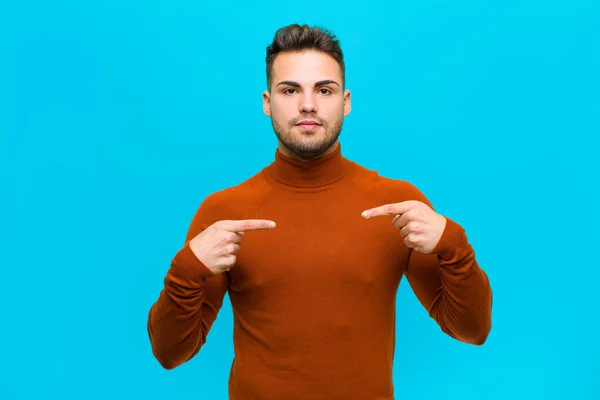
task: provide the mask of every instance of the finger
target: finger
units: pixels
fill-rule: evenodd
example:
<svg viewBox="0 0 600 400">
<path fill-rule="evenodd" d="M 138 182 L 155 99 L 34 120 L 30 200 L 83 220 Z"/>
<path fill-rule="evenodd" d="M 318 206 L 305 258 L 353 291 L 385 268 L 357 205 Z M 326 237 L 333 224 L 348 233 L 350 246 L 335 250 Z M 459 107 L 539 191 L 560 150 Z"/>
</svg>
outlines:
<svg viewBox="0 0 600 400">
<path fill-rule="evenodd" d="M 381 216 L 390 216 L 404 213 L 415 207 L 418 202 L 416 201 L 405 201 L 400 203 L 388 204 L 370 209 L 366 210 L 362 213 L 363 218 L 369 218 Z"/>
<path fill-rule="evenodd" d="M 243 236 L 239 233 L 226 230 L 220 228 L 219 233 L 221 234 L 223 243 L 230 244 L 238 244 L 242 242 L 243 240 Z"/>
<path fill-rule="evenodd" d="M 408 212 L 401 215 L 398 215 L 395 225 L 396 225 L 398 229 L 402 229 L 404 227 L 411 221 L 412 217 L 412 213 L 408 213 Z"/>
<path fill-rule="evenodd" d="M 408 236 L 404 237 L 403 243 L 404 243 L 406 247 L 415 249 L 416 246 L 413 235 L 406 235 Z"/>
<path fill-rule="evenodd" d="M 400 215 L 396 215 L 392 221 L 392 223 L 397 229 L 401 229 L 407 225 L 410 220 L 410 216 L 407 214 L 398 214 Z"/>
<path fill-rule="evenodd" d="M 406 238 L 410 232 L 409 226 L 407 225 L 406 225 L 400 229 L 401 236 L 404 238 Z"/>
<path fill-rule="evenodd" d="M 235 235 L 232 241 L 232 243 L 237 244 L 241 243 L 244 239 L 243 234 L 243 232 L 239 233 L 237 232 L 233 232 L 234 236 Z"/>
<path fill-rule="evenodd" d="M 242 233 L 246 231 L 254 231 L 258 230 L 271 229 L 275 227 L 276 225 L 274 221 L 267 220 L 253 219 L 248 219 L 246 220 L 226 220 L 220 221 L 220 227 L 231 232 Z"/>
<path fill-rule="evenodd" d="M 406 225 L 406 222 L 403 222 L 403 218 L 402 218 L 405 214 L 401 215 L 396 215 L 392 221 L 393 226 L 397 229 L 399 230 L 403 229 Z"/>
</svg>

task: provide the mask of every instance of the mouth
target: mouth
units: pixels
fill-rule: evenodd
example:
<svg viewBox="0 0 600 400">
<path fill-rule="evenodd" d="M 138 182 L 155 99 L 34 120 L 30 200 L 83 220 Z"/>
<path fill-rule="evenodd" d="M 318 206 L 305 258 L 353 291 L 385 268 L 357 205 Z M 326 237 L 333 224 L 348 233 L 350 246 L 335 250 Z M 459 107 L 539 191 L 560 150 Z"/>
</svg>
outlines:
<svg viewBox="0 0 600 400">
<path fill-rule="evenodd" d="M 318 121 L 310 120 L 303 120 L 296 124 L 298 126 L 302 129 L 307 130 L 315 129 L 320 126 L 322 125 L 317 122 Z"/>
</svg>

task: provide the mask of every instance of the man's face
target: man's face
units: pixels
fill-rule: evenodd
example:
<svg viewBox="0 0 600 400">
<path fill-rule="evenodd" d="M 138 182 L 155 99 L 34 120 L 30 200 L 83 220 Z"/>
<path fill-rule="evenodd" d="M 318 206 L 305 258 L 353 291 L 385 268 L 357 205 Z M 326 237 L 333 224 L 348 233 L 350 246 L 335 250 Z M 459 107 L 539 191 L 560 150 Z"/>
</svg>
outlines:
<svg viewBox="0 0 600 400">
<path fill-rule="evenodd" d="M 350 91 L 343 92 L 341 68 L 334 58 L 325 53 L 313 50 L 298 52 L 285 52 L 278 54 L 273 63 L 271 86 L 269 91 L 263 93 L 263 108 L 266 115 L 271 117 L 273 128 L 280 142 L 284 147 L 284 152 L 294 157 L 305 159 L 317 158 L 329 149 L 337 140 L 342 128 L 343 118 L 350 113 Z"/>
</svg>

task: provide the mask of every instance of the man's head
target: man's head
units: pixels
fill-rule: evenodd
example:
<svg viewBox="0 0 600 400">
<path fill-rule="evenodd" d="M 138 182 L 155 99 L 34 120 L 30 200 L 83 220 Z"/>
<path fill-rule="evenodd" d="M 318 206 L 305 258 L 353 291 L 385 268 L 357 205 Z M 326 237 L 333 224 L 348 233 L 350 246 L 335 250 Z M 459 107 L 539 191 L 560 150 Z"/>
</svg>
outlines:
<svg viewBox="0 0 600 400">
<path fill-rule="evenodd" d="M 266 115 L 271 117 L 273 128 L 279 140 L 279 148 L 282 153 L 295 158 L 306 160 L 319 158 L 335 149 L 342 128 L 343 118 L 350 113 L 350 91 L 345 90 L 345 68 L 342 51 L 336 37 L 326 30 L 314 27 L 302 26 L 294 24 L 278 29 L 272 43 L 267 48 L 266 62 L 267 82 L 267 89 L 263 94 L 263 108 Z"/>
</svg>

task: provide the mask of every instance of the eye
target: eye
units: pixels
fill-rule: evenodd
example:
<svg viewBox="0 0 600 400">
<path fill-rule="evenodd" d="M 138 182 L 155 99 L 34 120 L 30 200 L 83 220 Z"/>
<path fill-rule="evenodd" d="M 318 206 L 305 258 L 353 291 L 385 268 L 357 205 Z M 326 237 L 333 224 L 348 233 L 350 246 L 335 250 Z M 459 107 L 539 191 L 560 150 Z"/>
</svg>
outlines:
<svg viewBox="0 0 600 400">
<path fill-rule="evenodd" d="M 287 88 L 283 90 L 283 93 L 286 94 L 292 94 L 297 91 L 295 90 L 297 89 L 292 88 Z"/>
<path fill-rule="evenodd" d="M 324 95 L 328 95 L 332 93 L 332 91 L 330 89 L 326 88 L 320 88 L 319 91 L 320 94 Z"/>
</svg>

